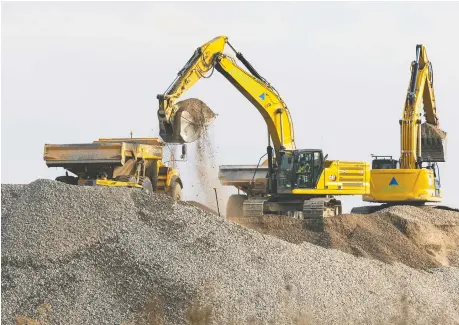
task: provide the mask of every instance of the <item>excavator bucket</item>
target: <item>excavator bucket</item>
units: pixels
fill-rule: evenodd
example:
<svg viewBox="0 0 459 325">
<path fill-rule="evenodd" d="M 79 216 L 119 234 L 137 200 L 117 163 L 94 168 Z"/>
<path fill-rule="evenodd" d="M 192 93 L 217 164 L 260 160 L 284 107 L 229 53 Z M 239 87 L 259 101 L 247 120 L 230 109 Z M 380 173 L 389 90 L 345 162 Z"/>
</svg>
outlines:
<svg viewBox="0 0 459 325">
<path fill-rule="evenodd" d="M 173 134 L 169 134 L 166 136 L 162 136 L 163 140 L 170 143 L 190 143 L 195 141 L 201 137 L 216 117 L 216 115 L 205 103 L 198 99 L 191 98 L 176 103 L 175 112 L 172 117 L 171 120 L 173 127 Z"/>
<path fill-rule="evenodd" d="M 423 161 L 438 162 L 445 162 L 446 154 L 446 133 L 438 128 L 428 123 L 425 122 L 421 124 L 421 155 Z"/>
</svg>

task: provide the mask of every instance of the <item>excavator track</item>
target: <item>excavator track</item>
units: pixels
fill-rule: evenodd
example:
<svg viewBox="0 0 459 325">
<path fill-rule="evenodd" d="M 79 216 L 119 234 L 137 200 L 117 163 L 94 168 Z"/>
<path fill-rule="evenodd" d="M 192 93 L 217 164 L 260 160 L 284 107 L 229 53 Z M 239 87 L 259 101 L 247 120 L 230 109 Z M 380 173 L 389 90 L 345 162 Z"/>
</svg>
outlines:
<svg viewBox="0 0 459 325">
<path fill-rule="evenodd" d="M 329 217 L 334 217 L 340 215 L 342 212 L 342 208 L 341 201 L 337 200 L 334 198 L 312 198 L 303 202 L 303 211 L 289 211 L 285 210 L 289 216 L 301 219 L 321 219 Z M 250 198 L 252 199 L 244 200 L 242 207 L 242 213 L 243 217 L 255 217 L 264 216 L 266 211 L 269 214 L 270 206 L 267 198 Z"/>
<path fill-rule="evenodd" d="M 263 216 L 264 212 L 264 204 L 266 200 L 267 199 L 248 199 L 243 202 L 243 208 L 242 206 L 243 215 L 244 217 L 248 217 Z"/>
<path fill-rule="evenodd" d="M 304 201 L 303 206 L 303 215 L 305 219 L 320 219 L 337 216 L 341 214 L 342 208 L 341 201 L 337 200 L 333 198 L 312 198 Z"/>
</svg>

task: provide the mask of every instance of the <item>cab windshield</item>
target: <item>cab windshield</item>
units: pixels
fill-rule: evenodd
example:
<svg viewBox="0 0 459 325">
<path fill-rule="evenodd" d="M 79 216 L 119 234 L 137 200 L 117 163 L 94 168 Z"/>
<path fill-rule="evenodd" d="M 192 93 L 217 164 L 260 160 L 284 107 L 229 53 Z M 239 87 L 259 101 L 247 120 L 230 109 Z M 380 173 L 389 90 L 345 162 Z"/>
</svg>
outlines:
<svg viewBox="0 0 459 325">
<path fill-rule="evenodd" d="M 305 151 L 285 152 L 282 157 L 278 175 L 278 188 L 281 189 L 304 188 L 315 188 L 323 168 L 323 156 L 321 151 L 309 151 Z"/>
<path fill-rule="evenodd" d="M 318 151 L 306 151 L 304 152 L 299 152 L 296 158 L 295 163 L 295 168 L 296 174 L 294 188 L 315 188 L 317 182 L 322 170 L 322 152 Z"/>
</svg>

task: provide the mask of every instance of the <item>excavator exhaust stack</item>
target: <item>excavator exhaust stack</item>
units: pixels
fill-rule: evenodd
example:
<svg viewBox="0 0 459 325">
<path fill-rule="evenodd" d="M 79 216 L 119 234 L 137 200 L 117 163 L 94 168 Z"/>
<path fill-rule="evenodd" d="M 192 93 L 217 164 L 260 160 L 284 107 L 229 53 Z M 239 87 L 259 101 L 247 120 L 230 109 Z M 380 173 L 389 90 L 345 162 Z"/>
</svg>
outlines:
<svg viewBox="0 0 459 325">
<path fill-rule="evenodd" d="M 171 114 L 169 124 L 159 133 L 164 142 L 168 143 L 181 144 L 194 142 L 200 138 L 216 117 L 216 115 L 205 103 L 198 99 L 192 98 L 175 103 L 174 112 Z"/>
<path fill-rule="evenodd" d="M 446 158 L 446 137 L 447 133 L 441 130 L 437 127 L 426 122 L 421 124 L 421 156 L 423 161 L 428 162 L 445 162 Z"/>
</svg>

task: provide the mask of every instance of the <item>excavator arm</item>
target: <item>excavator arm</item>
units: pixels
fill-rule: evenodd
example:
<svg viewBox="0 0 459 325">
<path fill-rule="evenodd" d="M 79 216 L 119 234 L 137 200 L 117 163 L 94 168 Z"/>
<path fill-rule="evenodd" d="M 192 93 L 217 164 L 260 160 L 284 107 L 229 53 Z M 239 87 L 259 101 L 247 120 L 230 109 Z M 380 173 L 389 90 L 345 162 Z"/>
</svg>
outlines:
<svg viewBox="0 0 459 325">
<path fill-rule="evenodd" d="M 403 117 L 400 121 L 401 127 L 401 154 L 400 167 L 403 169 L 411 169 L 420 168 L 423 161 L 437 162 L 441 162 L 445 161 L 445 155 L 444 140 L 447 134 L 439 129 L 439 119 L 437 114 L 433 84 L 433 75 L 432 64 L 428 59 L 425 47 L 422 45 L 416 45 L 416 60 L 412 62 L 411 76 L 403 113 Z M 422 103 L 426 122 L 421 124 L 420 113 Z"/>
<path fill-rule="evenodd" d="M 363 196 L 363 201 L 396 204 L 423 204 L 427 202 L 442 202 L 442 192 L 439 171 L 437 162 L 445 162 L 445 146 L 446 133 L 439 128 L 439 119 L 437 113 L 433 84 L 433 76 L 432 65 L 428 59 L 424 45 L 416 45 L 416 57 L 411 66 L 411 74 L 402 116 L 400 121 L 401 131 L 401 152 L 400 161 L 388 157 L 378 156 L 373 160 L 370 176 L 370 194 Z M 425 121 L 421 122 L 421 109 L 424 110 Z"/>
<path fill-rule="evenodd" d="M 212 120 L 213 114 L 207 113 L 208 118 L 204 117 L 205 121 L 183 105 L 176 101 L 201 78 L 210 78 L 205 74 L 215 69 L 220 73 L 254 105 L 260 113 L 266 123 L 270 139 L 271 139 L 277 155 L 280 150 L 291 150 L 295 149 L 293 125 L 289 110 L 277 92 L 253 67 L 243 56 L 232 47 L 226 36 L 219 36 L 198 48 L 171 85 L 163 95 L 158 95 L 159 103 L 158 115 L 160 128 L 160 134 L 165 142 L 176 143 L 194 142 L 202 134 L 202 128 L 208 125 L 208 120 Z M 240 60 L 248 71 L 237 65 L 235 58 L 223 53 L 224 48 L 227 43 L 236 54 L 236 58 Z M 191 135 L 183 131 L 191 124 L 195 125 L 200 123 L 198 130 Z M 185 119 L 183 116 L 190 113 Z"/>
<path fill-rule="evenodd" d="M 222 52 L 226 44 L 227 38 L 223 36 L 215 38 L 197 49 L 182 69 L 178 73 L 176 78 L 163 94 L 157 96 L 159 102 L 158 117 L 161 136 L 165 142 L 176 143 L 174 142 L 182 143 L 195 141 L 197 137 L 190 138 L 180 134 L 180 130 L 176 129 L 179 125 L 174 120 L 176 117 L 179 122 L 179 117 L 177 114 L 180 106 L 176 104 L 176 101 L 201 78 L 205 78 L 206 73 L 213 69 L 214 66 L 215 54 Z M 189 123 L 195 123 L 194 120 Z"/>
<path fill-rule="evenodd" d="M 158 95 L 159 103 L 158 115 L 160 128 L 160 135 L 165 142 L 174 143 L 188 143 L 198 139 L 214 116 L 208 106 L 196 99 L 177 100 L 201 78 L 209 78 L 215 69 L 226 78 L 240 93 L 246 97 L 259 112 L 265 121 L 268 133 L 267 166 L 259 160 L 259 165 L 219 166 L 219 179 L 222 185 L 234 186 L 247 194 L 231 196 L 227 206 L 236 211 L 236 216 L 261 216 L 265 214 L 287 215 L 299 217 L 320 218 L 341 214 L 341 202 L 332 195 L 361 195 L 369 191 L 368 177 L 370 164 L 364 162 L 342 161 L 327 161 L 321 149 L 296 149 L 292 119 L 289 110 L 277 91 L 266 79 L 261 76 L 242 54 L 236 51 L 225 36 L 220 36 L 198 48 L 171 85 L 163 95 Z M 235 57 L 223 53 L 226 44 L 235 52 Z M 250 133 L 249 129 L 240 132 Z M 238 66 L 239 61 L 244 67 Z M 240 119 L 245 117 L 242 112 Z M 228 212 L 229 217 L 233 212 Z"/>
</svg>

